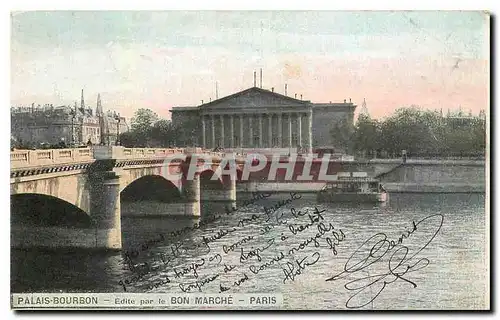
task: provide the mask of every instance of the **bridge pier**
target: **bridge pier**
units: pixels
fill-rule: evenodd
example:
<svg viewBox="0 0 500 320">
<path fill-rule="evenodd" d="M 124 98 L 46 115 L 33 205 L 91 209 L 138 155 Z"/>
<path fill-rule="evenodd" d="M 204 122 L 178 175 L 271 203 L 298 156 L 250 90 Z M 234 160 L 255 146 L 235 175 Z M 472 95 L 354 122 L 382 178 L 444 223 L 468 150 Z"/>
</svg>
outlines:
<svg viewBox="0 0 500 320">
<path fill-rule="evenodd" d="M 222 186 L 218 188 L 212 188 L 206 185 L 201 192 L 201 201 L 230 202 L 236 202 L 236 180 L 232 179 L 230 175 L 226 175 L 221 177 Z"/>
<path fill-rule="evenodd" d="M 93 176 L 92 182 L 90 215 L 94 225 L 95 231 L 88 234 L 95 239 L 93 247 L 99 249 L 114 249 L 118 250 L 122 248 L 121 233 L 121 217 L 120 202 L 120 185 L 119 176 L 113 171 L 101 172 Z"/>
<path fill-rule="evenodd" d="M 182 181 L 181 194 L 183 201 L 180 203 L 173 203 L 171 204 L 173 208 L 177 208 L 177 210 L 173 209 L 180 215 L 199 217 L 201 215 L 200 202 L 200 178 L 199 174 L 195 174 L 192 180 L 188 180 L 184 178 Z"/>
<path fill-rule="evenodd" d="M 224 201 L 228 201 L 235 202 L 236 200 L 236 180 L 234 179 L 229 175 L 224 175 L 226 176 L 222 176 L 222 181 L 223 185 L 222 196 Z"/>
</svg>

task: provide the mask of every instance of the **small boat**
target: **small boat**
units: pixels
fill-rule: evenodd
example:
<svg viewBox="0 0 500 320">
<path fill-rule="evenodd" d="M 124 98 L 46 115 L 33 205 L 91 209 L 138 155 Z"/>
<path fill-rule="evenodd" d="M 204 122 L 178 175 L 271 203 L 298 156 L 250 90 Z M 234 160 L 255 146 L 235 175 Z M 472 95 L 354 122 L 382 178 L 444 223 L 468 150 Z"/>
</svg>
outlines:
<svg viewBox="0 0 500 320">
<path fill-rule="evenodd" d="M 365 173 L 355 172 L 355 173 L 338 177 L 338 180 L 328 182 L 320 191 L 317 198 L 319 202 L 358 202 L 368 203 L 373 202 L 375 203 L 387 201 L 387 193 L 379 181 L 375 179 L 367 177 Z"/>
</svg>

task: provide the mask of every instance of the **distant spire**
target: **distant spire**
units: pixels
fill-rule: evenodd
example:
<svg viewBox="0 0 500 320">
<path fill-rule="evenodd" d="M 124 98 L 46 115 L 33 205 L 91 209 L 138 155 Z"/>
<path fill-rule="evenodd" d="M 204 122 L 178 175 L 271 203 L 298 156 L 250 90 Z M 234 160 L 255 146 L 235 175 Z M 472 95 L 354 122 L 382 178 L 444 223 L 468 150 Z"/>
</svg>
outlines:
<svg viewBox="0 0 500 320">
<path fill-rule="evenodd" d="M 107 141 L 109 146 L 109 127 L 106 122 L 105 124 L 104 115 L 105 117 L 104 112 L 102 107 L 100 94 L 99 92 L 97 98 L 96 115 L 99 119 L 100 137 L 100 145 L 105 145 Z M 108 141 L 105 140 L 108 139 Z"/>
<path fill-rule="evenodd" d="M 370 117 L 369 113 L 367 108 L 366 99 L 364 98 L 360 112 L 360 115 L 364 115 L 365 116 Z"/>
<path fill-rule="evenodd" d="M 80 107 L 83 109 L 85 108 L 84 95 L 84 91 L 82 88 L 81 93 L 81 103 Z"/>
<path fill-rule="evenodd" d="M 102 115 L 103 113 L 103 109 L 102 109 L 100 93 L 98 93 L 97 100 L 96 115 Z"/>
</svg>

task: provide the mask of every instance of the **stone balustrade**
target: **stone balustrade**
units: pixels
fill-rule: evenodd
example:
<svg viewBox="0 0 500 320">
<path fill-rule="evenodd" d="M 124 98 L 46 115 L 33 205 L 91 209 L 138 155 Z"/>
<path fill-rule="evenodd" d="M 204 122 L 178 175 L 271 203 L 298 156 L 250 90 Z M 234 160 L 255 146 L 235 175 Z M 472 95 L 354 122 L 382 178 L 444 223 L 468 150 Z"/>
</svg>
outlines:
<svg viewBox="0 0 500 320">
<path fill-rule="evenodd" d="M 94 158 L 98 160 L 105 159 L 133 159 L 156 158 L 164 158 L 175 154 L 184 153 L 186 149 L 180 148 L 127 148 L 120 146 L 93 146 L 93 152 Z"/>
<path fill-rule="evenodd" d="M 212 156 L 216 158 L 223 158 L 227 154 L 223 152 L 215 152 L 199 148 L 127 148 L 120 146 L 94 146 L 90 148 L 64 149 L 30 150 L 17 150 L 11 152 L 11 169 L 30 168 L 64 164 L 70 164 L 90 162 L 97 160 L 109 159 L 126 160 L 142 159 L 167 158 L 172 155 L 184 153 L 187 155 L 198 153 Z M 236 157 L 241 157 L 241 154 L 235 154 Z"/>
<path fill-rule="evenodd" d="M 45 166 L 61 164 L 83 163 L 88 162 L 92 162 L 94 159 L 90 148 L 77 148 L 75 149 L 58 149 L 36 150 L 20 150 L 12 151 L 10 157 L 11 169 L 26 168 Z"/>
</svg>

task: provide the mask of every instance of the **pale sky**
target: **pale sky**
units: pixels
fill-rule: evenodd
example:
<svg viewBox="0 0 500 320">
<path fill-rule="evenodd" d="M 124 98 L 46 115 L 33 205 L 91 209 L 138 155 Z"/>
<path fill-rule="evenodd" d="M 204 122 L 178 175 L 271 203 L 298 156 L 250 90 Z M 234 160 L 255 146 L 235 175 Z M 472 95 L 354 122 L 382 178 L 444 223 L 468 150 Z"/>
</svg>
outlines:
<svg viewBox="0 0 500 320">
<path fill-rule="evenodd" d="M 295 93 L 312 102 L 333 102 L 351 98 L 360 107 L 364 97 L 371 115 L 378 118 L 388 115 L 398 108 L 412 104 L 431 109 L 471 110 L 476 115 L 480 109 L 489 109 L 489 17 L 481 12 L 419 12 L 239 11 L 167 11 L 163 12 L 131 11 L 57 11 L 14 13 L 12 17 L 11 63 L 11 96 L 13 105 L 46 104 L 72 104 L 80 99 L 80 90 L 85 89 L 85 102 L 95 108 L 97 93 L 101 93 L 104 108 L 114 110 L 129 118 L 137 108 L 150 108 L 167 119 L 172 106 L 195 105 L 215 99 L 215 82 L 218 81 L 219 98 L 253 86 L 253 72 L 263 68 L 263 87 L 283 94 L 284 84 L 288 83 L 288 95 L 293 97 Z"/>
</svg>

